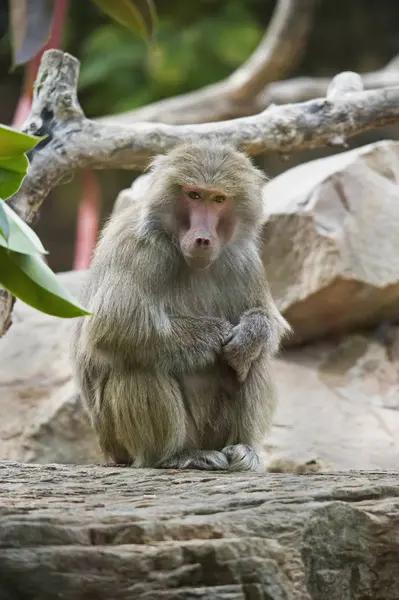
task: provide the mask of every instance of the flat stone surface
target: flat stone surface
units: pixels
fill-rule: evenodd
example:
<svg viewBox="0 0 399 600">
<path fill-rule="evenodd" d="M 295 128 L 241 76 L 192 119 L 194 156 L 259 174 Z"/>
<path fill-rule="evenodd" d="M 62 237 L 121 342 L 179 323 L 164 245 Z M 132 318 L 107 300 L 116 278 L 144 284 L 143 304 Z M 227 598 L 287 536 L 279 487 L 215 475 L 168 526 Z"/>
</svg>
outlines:
<svg viewBox="0 0 399 600">
<path fill-rule="evenodd" d="M 399 596 L 399 510 L 399 472 L 355 472 L 296 476 L 290 475 L 230 474 L 196 472 L 141 470 L 111 467 L 42 466 L 2 462 L 0 466 L 0 596 L 2 600 L 21 598 L 79 600 L 157 599 L 300 600 L 350 599 L 397 600 Z"/>
</svg>

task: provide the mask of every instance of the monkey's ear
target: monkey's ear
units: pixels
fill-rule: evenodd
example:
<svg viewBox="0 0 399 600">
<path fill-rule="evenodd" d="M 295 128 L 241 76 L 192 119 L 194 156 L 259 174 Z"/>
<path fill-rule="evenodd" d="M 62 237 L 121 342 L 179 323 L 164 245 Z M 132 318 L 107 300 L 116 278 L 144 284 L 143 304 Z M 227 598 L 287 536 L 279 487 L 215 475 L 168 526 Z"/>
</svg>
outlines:
<svg viewBox="0 0 399 600">
<path fill-rule="evenodd" d="M 166 160 L 166 156 L 161 154 L 157 155 L 150 161 L 145 170 L 145 172 L 149 171 L 153 171 L 158 169 L 162 167 L 164 164 Z"/>
</svg>

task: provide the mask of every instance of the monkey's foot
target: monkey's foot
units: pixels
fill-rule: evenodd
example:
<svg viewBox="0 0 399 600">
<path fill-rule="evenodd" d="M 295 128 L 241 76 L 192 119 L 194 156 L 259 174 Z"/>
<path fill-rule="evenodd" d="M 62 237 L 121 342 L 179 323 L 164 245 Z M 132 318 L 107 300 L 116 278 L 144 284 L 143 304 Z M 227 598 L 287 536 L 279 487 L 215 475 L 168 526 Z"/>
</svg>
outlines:
<svg viewBox="0 0 399 600">
<path fill-rule="evenodd" d="M 224 453 L 217 451 L 207 451 L 197 450 L 192 452 L 188 451 L 172 457 L 160 465 L 160 468 L 179 469 L 194 469 L 214 471 L 219 470 L 229 470 L 229 462 Z"/>
<path fill-rule="evenodd" d="M 265 468 L 259 456 L 250 446 L 243 444 L 238 444 L 224 447 L 222 451 L 228 461 L 228 471 L 252 471 L 263 472 Z"/>
</svg>

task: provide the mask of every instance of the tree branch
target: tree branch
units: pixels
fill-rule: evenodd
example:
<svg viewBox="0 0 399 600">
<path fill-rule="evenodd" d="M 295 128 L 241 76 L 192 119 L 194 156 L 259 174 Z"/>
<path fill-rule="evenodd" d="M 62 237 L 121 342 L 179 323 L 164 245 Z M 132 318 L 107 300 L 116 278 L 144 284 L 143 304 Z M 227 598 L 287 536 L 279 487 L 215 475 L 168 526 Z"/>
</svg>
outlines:
<svg viewBox="0 0 399 600">
<path fill-rule="evenodd" d="M 307 101 L 317 97 L 325 96 L 330 79 L 326 78 L 308 77 L 298 77 L 281 81 L 275 81 L 267 86 L 258 96 L 254 101 L 254 111 L 257 112 L 272 104 L 286 104 Z M 377 89 L 385 87 L 392 87 L 399 86 L 399 55 L 391 60 L 386 66 L 381 69 L 361 75 L 363 81 L 364 89 Z"/>
<path fill-rule="evenodd" d="M 7 332 L 10 327 L 12 323 L 12 312 L 15 301 L 15 298 L 7 291 L 0 287 L 0 338 Z"/>
<path fill-rule="evenodd" d="M 250 114 L 258 111 L 248 108 L 254 105 L 254 100 L 268 83 L 282 78 L 300 62 L 312 26 L 314 11 L 319 0 L 278 0 L 271 22 L 258 47 L 248 60 L 235 72 L 225 80 L 198 90 L 161 101 L 136 110 L 97 119 L 98 122 L 116 125 L 124 125 L 141 121 L 183 124 L 202 123 L 227 119 Z"/>
<path fill-rule="evenodd" d="M 94 169 L 119 168 L 143 170 L 154 155 L 167 151 L 182 141 L 195 140 L 201 137 L 214 138 L 231 143 L 253 155 L 269 151 L 287 153 L 325 145 L 344 145 L 346 138 L 384 124 L 399 122 L 399 87 L 363 92 L 360 75 L 348 72 L 335 77 L 328 88 L 326 97 L 302 103 L 270 107 L 258 115 L 222 122 L 180 126 L 145 122 L 122 127 L 97 123 L 86 118 L 81 110 L 77 97 L 79 62 L 73 57 L 59 50 L 49 50 L 43 56 L 34 89 L 34 96 L 31 113 L 22 128 L 25 132 L 39 136 L 46 133 L 48 137 L 31 152 L 29 170 L 19 191 L 10 199 L 10 204 L 27 223 L 32 223 L 42 203 L 52 189 L 70 178 L 76 170 L 89 167 Z M 0 294 L 0 335 L 9 326 L 12 307 L 11 297 L 1 289 Z"/>
<path fill-rule="evenodd" d="M 279 0 L 274 15 L 264 36 L 258 47 L 249 59 L 228 78 L 226 82 L 227 92 L 233 101 L 248 101 L 261 92 L 268 83 L 282 78 L 298 64 L 302 57 L 312 25 L 314 11 L 317 1 L 313 0 Z"/>
<path fill-rule="evenodd" d="M 184 124 L 210 122 L 256 114 L 272 104 L 286 104 L 303 102 L 326 95 L 330 79 L 325 77 L 299 77 L 279 81 L 284 75 L 283 71 L 275 72 L 274 79 L 269 78 L 270 83 L 266 84 L 260 91 L 251 86 L 249 70 L 242 77 L 243 88 L 253 90 L 252 96 L 240 97 L 240 89 L 236 92 L 228 87 L 232 81 L 239 81 L 242 73 L 251 62 L 253 57 L 257 56 L 253 63 L 260 61 L 261 48 L 266 39 L 267 34 L 262 43 L 244 66 L 237 71 L 227 80 L 206 88 L 164 100 L 129 112 L 98 118 L 96 122 L 111 124 L 126 124 L 142 121 L 160 122 L 172 124 Z M 399 54 L 384 67 L 378 70 L 362 74 L 364 89 L 368 90 L 399 86 Z M 296 62 L 290 62 L 291 70 L 299 61 L 299 53 Z M 305 47 L 306 41 L 303 37 L 301 49 Z M 294 53 L 295 44 L 289 46 Z M 309 15 L 308 27 L 311 23 L 311 15 Z M 262 56 L 266 57 L 266 51 Z"/>
<path fill-rule="evenodd" d="M 399 121 L 399 87 L 363 92 L 361 77 L 353 72 L 342 73 L 333 79 L 326 97 L 302 103 L 270 107 L 258 115 L 222 122 L 180 126 L 145 122 L 120 127 L 97 123 L 86 118 L 79 105 L 76 93 L 79 63 L 75 58 L 58 50 L 51 50 L 44 53 L 36 84 L 31 114 L 22 130 L 35 135 L 46 133 L 50 136 L 33 151 L 29 171 L 20 190 L 11 200 L 11 204 L 24 220 L 31 222 L 44 199 L 53 188 L 78 169 L 89 167 L 95 169 L 118 168 L 143 170 L 155 154 L 165 152 L 181 142 L 208 136 L 231 143 L 253 155 L 269 151 L 287 153 L 327 145 L 343 145 L 346 138 L 378 126 Z"/>
</svg>

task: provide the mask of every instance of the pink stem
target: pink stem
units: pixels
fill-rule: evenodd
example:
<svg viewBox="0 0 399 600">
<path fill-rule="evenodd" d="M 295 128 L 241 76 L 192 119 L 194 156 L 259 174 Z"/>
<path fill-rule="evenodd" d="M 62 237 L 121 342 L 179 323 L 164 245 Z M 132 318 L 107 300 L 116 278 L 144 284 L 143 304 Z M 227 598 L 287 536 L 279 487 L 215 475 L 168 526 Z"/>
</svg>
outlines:
<svg viewBox="0 0 399 600">
<path fill-rule="evenodd" d="M 86 270 L 90 265 L 93 250 L 96 242 L 99 226 L 99 222 L 101 190 L 97 179 L 92 170 L 86 169 L 83 172 L 83 192 L 78 211 L 75 253 L 73 270 Z"/>
</svg>

